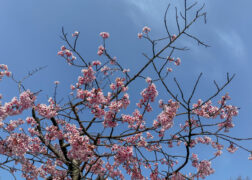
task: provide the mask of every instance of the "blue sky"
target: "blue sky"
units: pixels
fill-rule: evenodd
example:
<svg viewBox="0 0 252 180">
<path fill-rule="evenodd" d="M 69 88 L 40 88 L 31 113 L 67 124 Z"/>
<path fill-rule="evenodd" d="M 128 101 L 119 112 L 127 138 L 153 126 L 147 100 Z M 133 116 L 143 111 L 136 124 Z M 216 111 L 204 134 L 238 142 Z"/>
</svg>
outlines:
<svg viewBox="0 0 252 180">
<path fill-rule="evenodd" d="M 46 97 L 52 95 L 54 90 L 54 80 L 60 80 L 59 96 L 70 93 L 69 85 L 75 81 L 80 72 L 78 69 L 68 66 L 61 58 L 57 56 L 57 52 L 63 43 L 59 36 L 61 35 L 61 27 L 65 26 L 65 31 L 71 33 L 76 30 L 80 31 L 81 35 L 79 40 L 78 51 L 86 58 L 90 60 L 98 60 L 97 49 L 101 42 L 99 35 L 101 31 L 109 32 L 111 36 L 108 43 L 109 51 L 116 56 L 122 65 L 131 69 L 132 72 L 137 71 L 145 60 L 140 53 L 148 51 L 149 45 L 142 40 L 138 40 L 136 34 L 146 25 L 152 28 L 151 35 L 156 36 L 160 34 L 164 34 L 163 15 L 168 2 L 160 0 L 123 0 L 119 1 L 113 0 L 104 1 L 100 0 L 85 1 L 77 0 L 72 1 L 60 0 L 26 0 L 22 1 L 14 0 L 5 1 L 0 0 L 0 34 L 1 64 L 7 64 L 17 79 L 21 79 L 30 71 L 36 68 L 47 65 L 48 67 L 24 82 L 25 87 L 35 91 L 42 89 L 39 99 L 46 103 Z M 210 48 L 205 48 L 190 40 L 186 39 L 180 43 L 189 47 L 190 51 L 175 54 L 181 57 L 182 61 L 181 67 L 175 68 L 173 74 L 181 82 L 184 89 L 192 89 L 192 83 L 200 72 L 203 72 L 203 77 L 199 87 L 197 97 L 203 99 L 215 92 L 213 81 L 224 82 L 226 72 L 236 73 L 236 78 L 224 91 L 229 92 L 233 104 L 241 108 L 239 115 L 235 120 L 236 127 L 230 131 L 232 135 L 242 137 L 252 137 L 251 127 L 252 89 L 252 76 L 250 55 L 252 38 L 251 33 L 252 22 L 250 19 L 252 15 L 251 9 L 252 1 L 248 0 L 238 1 L 221 1 L 213 0 L 209 1 L 203 0 L 206 4 L 206 10 L 208 14 L 206 26 L 202 20 L 189 30 L 202 40 L 210 45 Z M 225 152 L 223 156 L 213 161 L 213 166 L 217 173 L 206 179 L 214 180 L 219 179 L 227 179 L 241 175 L 252 177 L 252 162 L 247 160 L 249 154 L 240 150 L 235 154 L 231 155 Z M 10 80 L 6 79 L 0 83 L 0 91 L 4 96 L 3 102 L 19 94 L 15 84 Z M 140 92 L 141 88 L 137 85 L 136 89 Z M 131 92 L 131 97 L 138 97 Z M 252 145 L 247 143 L 247 146 L 252 148 Z M 174 19 L 170 16 L 169 20 Z"/>
</svg>

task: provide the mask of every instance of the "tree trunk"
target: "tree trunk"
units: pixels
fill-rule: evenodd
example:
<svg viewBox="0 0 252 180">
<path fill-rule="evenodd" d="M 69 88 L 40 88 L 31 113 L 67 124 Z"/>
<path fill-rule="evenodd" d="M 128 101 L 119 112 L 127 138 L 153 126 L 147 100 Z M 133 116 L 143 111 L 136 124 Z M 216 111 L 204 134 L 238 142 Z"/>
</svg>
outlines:
<svg viewBox="0 0 252 180">
<path fill-rule="evenodd" d="M 70 164 L 69 169 L 72 180 L 80 180 L 80 174 L 79 163 L 75 160 L 73 160 L 71 166 Z"/>
</svg>

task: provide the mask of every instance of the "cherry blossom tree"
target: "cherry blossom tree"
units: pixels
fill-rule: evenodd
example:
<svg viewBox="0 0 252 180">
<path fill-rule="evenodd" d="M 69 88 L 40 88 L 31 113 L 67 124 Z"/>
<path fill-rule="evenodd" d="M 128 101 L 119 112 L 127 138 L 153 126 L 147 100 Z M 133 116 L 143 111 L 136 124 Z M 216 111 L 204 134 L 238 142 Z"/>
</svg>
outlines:
<svg viewBox="0 0 252 180">
<path fill-rule="evenodd" d="M 21 173 L 24 178 L 29 180 L 42 178 L 59 180 L 64 179 L 71 179 L 75 180 L 84 179 L 149 179 L 156 180 L 163 179 L 180 180 L 205 178 L 215 172 L 211 161 L 226 151 L 233 153 L 239 148 L 248 152 L 248 159 L 252 159 L 251 150 L 241 145 L 240 141 L 252 140 L 249 138 L 232 137 L 227 133 L 234 127 L 233 118 L 238 115 L 239 108 L 230 104 L 230 95 L 222 91 L 233 80 L 234 76 L 227 73 L 225 84 L 218 84 L 214 81 L 217 90 L 206 99 L 202 100 L 196 94 L 202 74 L 202 72 L 196 79 L 188 98 L 175 77 L 174 82 L 178 89 L 176 93 L 168 84 L 173 73 L 184 60 L 173 55 L 178 52 L 184 52 L 188 47 L 180 47 L 176 42 L 184 37 L 188 37 L 200 45 L 208 48 L 208 45 L 189 32 L 189 28 L 200 19 L 206 20 L 206 13 L 203 6 L 197 3 L 191 4 L 184 0 L 184 9 L 179 9 L 169 4 L 165 12 L 164 21 L 165 31 L 163 36 L 156 38 L 151 32 L 151 28 L 146 26 L 136 36 L 141 41 L 147 41 L 151 47 L 151 52 L 142 53 L 146 61 L 137 72 L 132 72 L 120 64 L 120 60 L 110 54 L 109 49 L 110 34 L 106 32 L 100 32 L 101 43 L 98 47 L 97 53 L 101 59 L 88 61 L 77 49 L 78 39 L 81 35 L 77 30 L 69 37 L 62 27 L 62 38 L 64 44 L 57 53 L 70 65 L 78 70 L 80 74 L 70 87 L 71 93 L 66 95 L 68 102 L 58 102 L 56 98 L 59 82 L 55 80 L 55 94 L 46 102 L 36 102 L 40 92 L 32 92 L 20 82 L 16 81 L 21 91 L 18 97 L 14 97 L 11 101 L 3 103 L 0 107 L 0 127 L 2 132 L 0 143 L 1 162 L 0 166 L 12 174 Z M 133 88 L 140 81 L 146 81 L 140 93 L 141 98 L 137 100 L 130 99 L 129 88 Z M 167 16 L 174 8 L 177 31 L 171 32 L 168 24 Z M 209 153 L 209 157 L 201 159 L 198 146 L 204 146 L 215 150 L 214 154 Z M 5 76 L 14 78 L 6 65 L 1 65 L 0 78 L 6 80 Z M 17 118 L 26 111 L 31 113 L 26 119 Z M 158 94 L 162 91 L 167 94 L 165 99 L 160 99 Z M 153 68 L 148 77 L 144 75 L 145 70 Z"/>
</svg>

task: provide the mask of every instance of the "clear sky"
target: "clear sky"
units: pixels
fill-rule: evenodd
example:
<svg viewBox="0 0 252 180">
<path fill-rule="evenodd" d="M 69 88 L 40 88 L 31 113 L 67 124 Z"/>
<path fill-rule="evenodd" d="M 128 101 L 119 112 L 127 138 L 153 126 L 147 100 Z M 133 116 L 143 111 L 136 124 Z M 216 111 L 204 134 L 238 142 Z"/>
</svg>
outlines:
<svg viewBox="0 0 252 180">
<path fill-rule="evenodd" d="M 80 31 L 78 50 L 85 58 L 92 60 L 98 59 L 97 48 L 102 41 L 98 35 L 102 31 L 109 32 L 111 36 L 108 43 L 108 48 L 111 53 L 116 56 L 122 65 L 129 68 L 133 72 L 139 69 L 146 60 L 140 53 L 148 51 L 147 42 L 137 39 L 137 33 L 146 25 L 152 28 L 151 35 L 157 36 L 164 34 L 163 15 L 168 2 L 163 0 L 71 0 L 7 0 L 0 0 L 0 40 L 1 64 L 7 64 L 18 80 L 34 69 L 48 64 L 48 67 L 24 82 L 25 86 L 33 91 L 43 90 L 39 98 L 46 103 L 46 97 L 52 95 L 54 90 L 54 80 L 60 80 L 59 96 L 70 93 L 69 85 L 75 81 L 80 71 L 67 65 L 61 58 L 57 56 L 57 52 L 63 43 L 60 38 L 62 25 L 69 34 L 76 30 Z M 177 77 L 184 89 L 192 89 L 192 83 L 200 72 L 203 72 L 203 77 L 197 94 L 198 98 L 204 99 L 215 91 L 213 81 L 224 82 L 226 72 L 236 73 L 236 78 L 224 92 L 229 92 L 233 104 L 241 108 L 239 116 L 234 119 L 236 127 L 231 130 L 231 135 L 242 137 L 252 137 L 252 122 L 251 118 L 252 100 L 252 76 L 250 55 L 252 38 L 251 32 L 252 24 L 251 0 L 238 1 L 234 0 L 225 1 L 213 0 L 209 1 L 199 0 L 206 3 L 207 19 L 206 25 L 201 21 L 190 30 L 199 38 L 209 44 L 210 48 L 199 47 L 196 42 L 186 39 L 180 42 L 192 50 L 176 54 L 182 58 L 182 65 L 175 69 L 172 75 Z M 241 175 L 252 178 L 252 161 L 247 161 L 248 153 L 240 150 L 233 155 L 224 150 L 224 154 L 212 163 L 216 173 L 206 179 L 213 180 L 224 180 Z M 5 79 L 0 85 L 0 91 L 4 96 L 3 102 L 8 101 L 14 96 L 19 95 L 16 86 L 11 80 Z M 12 179 L 3 172 L 0 177 Z M 252 143 L 246 145 L 252 149 Z M 135 96 L 131 90 L 131 98 Z M 167 19 L 172 21 L 172 16 Z"/>
</svg>

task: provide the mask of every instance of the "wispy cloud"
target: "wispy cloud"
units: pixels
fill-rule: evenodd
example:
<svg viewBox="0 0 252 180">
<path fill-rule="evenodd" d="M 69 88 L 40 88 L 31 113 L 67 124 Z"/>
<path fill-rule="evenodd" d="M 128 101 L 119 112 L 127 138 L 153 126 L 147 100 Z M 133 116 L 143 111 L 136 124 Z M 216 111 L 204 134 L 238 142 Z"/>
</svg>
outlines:
<svg viewBox="0 0 252 180">
<path fill-rule="evenodd" d="M 143 23 L 143 21 L 148 24 L 150 24 L 153 26 L 160 26 L 161 23 L 159 22 L 162 22 L 166 7 L 167 7 L 169 2 L 161 0 L 154 0 L 156 1 L 150 0 L 141 0 L 143 1 L 135 0 L 125 0 L 125 4 L 126 3 L 133 7 L 133 8 L 129 10 L 129 14 L 133 20 L 136 24 Z M 168 22 L 169 20 L 174 19 L 175 14 L 175 10 L 173 6 L 172 8 L 171 6 L 169 14 L 167 17 Z M 178 6 L 179 8 L 179 4 L 177 2 L 172 4 Z"/>
<path fill-rule="evenodd" d="M 142 26 L 143 24 L 147 25 L 151 23 L 152 24 L 154 23 L 152 22 L 157 22 L 157 18 L 161 17 L 160 16 L 160 12 L 158 11 L 157 4 L 158 6 L 161 4 L 157 3 L 153 3 L 153 1 L 147 0 L 142 1 L 132 0 L 127 0 L 124 2 L 128 4 L 133 7 L 129 9 L 129 13 L 128 14 L 137 26 L 138 25 Z"/>
<path fill-rule="evenodd" d="M 220 30 L 216 30 L 216 34 L 217 34 L 219 40 L 223 47 L 221 47 L 227 51 L 227 52 L 233 56 L 240 59 L 239 60 L 240 62 L 244 62 L 244 64 L 247 60 L 246 49 L 243 40 L 239 34 L 234 31 L 225 32 Z"/>
<path fill-rule="evenodd" d="M 134 0 L 127 0 L 127 3 L 129 3 L 133 5 L 137 8 L 142 12 L 147 12 L 145 13 L 149 15 L 148 16 L 156 17 L 158 16 L 160 12 L 157 7 L 162 7 L 164 3 L 156 3 L 155 1 L 155 3 L 151 0 L 138 1 Z M 161 0 L 160 2 L 162 2 Z M 148 12 L 150 13 L 147 13 Z"/>
</svg>

